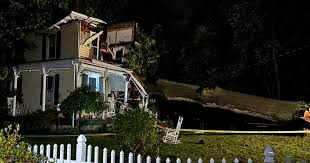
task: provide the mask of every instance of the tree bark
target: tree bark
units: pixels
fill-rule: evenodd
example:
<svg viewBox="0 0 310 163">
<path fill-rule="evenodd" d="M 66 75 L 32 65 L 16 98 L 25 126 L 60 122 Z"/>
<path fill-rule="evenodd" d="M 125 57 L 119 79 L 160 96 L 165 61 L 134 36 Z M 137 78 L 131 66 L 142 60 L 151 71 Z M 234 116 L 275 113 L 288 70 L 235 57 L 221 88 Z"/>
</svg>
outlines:
<svg viewBox="0 0 310 163">
<path fill-rule="evenodd" d="M 276 84 L 277 98 L 280 99 L 281 97 L 280 79 L 279 72 L 279 68 L 277 58 L 277 50 L 275 46 L 276 41 L 275 37 L 274 24 L 272 26 L 272 56 L 274 68 L 275 74 L 274 74 L 275 76 Z"/>
</svg>

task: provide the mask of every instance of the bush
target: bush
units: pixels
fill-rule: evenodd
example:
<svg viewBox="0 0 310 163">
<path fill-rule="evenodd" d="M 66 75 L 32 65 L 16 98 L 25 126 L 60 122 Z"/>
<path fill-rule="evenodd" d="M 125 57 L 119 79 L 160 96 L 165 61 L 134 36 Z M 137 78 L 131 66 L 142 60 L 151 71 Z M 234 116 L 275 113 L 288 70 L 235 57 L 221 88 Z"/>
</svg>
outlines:
<svg viewBox="0 0 310 163">
<path fill-rule="evenodd" d="M 18 133 L 19 129 L 19 125 L 16 126 L 16 129 L 13 129 L 11 124 L 9 126 L 5 128 L 0 131 L 0 163 L 17 162 L 37 162 L 40 160 L 44 160 L 44 157 L 40 156 L 28 151 L 27 148 L 27 143 L 20 141 L 21 137 Z"/>
<path fill-rule="evenodd" d="M 123 114 L 117 114 L 114 123 L 114 129 L 116 136 L 116 140 L 124 150 L 130 151 L 135 153 L 146 154 L 144 153 L 151 154 L 155 152 L 158 146 L 159 142 L 158 136 L 157 129 L 155 125 L 155 118 L 153 117 L 142 109 L 137 108 L 135 109 L 126 109 Z"/>
<path fill-rule="evenodd" d="M 107 109 L 108 106 L 105 101 L 103 95 L 98 92 L 91 89 L 91 87 L 87 86 L 83 86 L 79 88 L 70 93 L 70 95 L 61 103 L 60 107 L 63 112 L 72 115 L 72 113 L 79 114 L 83 111 L 86 113 L 100 113 Z M 78 130 L 80 130 L 80 116 L 78 116 L 76 125 L 77 125 Z"/>
</svg>

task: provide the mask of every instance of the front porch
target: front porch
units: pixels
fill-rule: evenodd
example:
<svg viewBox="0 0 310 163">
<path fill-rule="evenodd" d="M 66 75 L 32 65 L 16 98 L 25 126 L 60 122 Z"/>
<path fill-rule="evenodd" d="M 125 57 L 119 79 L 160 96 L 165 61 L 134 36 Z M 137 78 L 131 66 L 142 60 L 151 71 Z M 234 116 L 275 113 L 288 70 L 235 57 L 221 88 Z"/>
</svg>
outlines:
<svg viewBox="0 0 310 163">
<path fill-rule="evenodd" d="M 142 85 L 134 75 L 132 71 L 127 69 L 103 62 L 94 60 L 78 59 L 65 59 L 63 60 L 54 60 L 42 62 L 36 62 L 20 65 L 14 68 L 14 90 L 18 89 L 18 79 L 22 76 L 22 85 L 23 102 L 18 104 L 16 94 L 11 100 L 12 102 L 11 113 L 14 117 L 19 114 L 27 114 L 40 109 L 40 110 L 44 111 L 48 109 L 56 109 L 59 104 L 75 89 L 85 84 L 100 92 L 104 95 L 104 99 L 109 103 L 109 109 L 100 115 L 103 119 L 114 115 L 115 113 L 115 104 L 118 103 L 124 106 L 130 105 L 134 106 L 138 106 L 143 108 L 147 108 L 148 95 Z"/>
</svg>

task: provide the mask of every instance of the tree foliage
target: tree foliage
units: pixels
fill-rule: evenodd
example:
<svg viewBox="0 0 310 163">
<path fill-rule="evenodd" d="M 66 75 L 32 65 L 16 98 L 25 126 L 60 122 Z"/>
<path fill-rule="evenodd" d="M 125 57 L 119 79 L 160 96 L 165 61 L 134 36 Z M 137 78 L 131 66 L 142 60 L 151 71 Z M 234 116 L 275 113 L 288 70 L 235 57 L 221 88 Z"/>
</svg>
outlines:
<svg viewBox="0 0 310 163">
<path fill-rule="evenodd" d="M 156 42 L 156 40 L 151 36 L 143 32 L 139 32 L 138 36 L 137 43 L 134 44 L 132 50 L 128 53 L 129 67 L 131 68 L 140 75 L 144 81 L 153 81 L 157 72 L 159 59 L 160 59 L 160 54 L 157 47 Z"/>
<path fill-rule="evenodd" d="M 22 58 L 23 53 L 26 48 L 31 48 L 31 42 L 28 41 L 26 37 L 29 33 L 34 32 L 39 32 L 52 22 L 55 21 L 54 19 L 62 15 L 67 8 L 68 2 L 67 0 L 57 0 L 53 1 L 45 0 L 10 0 L 8 1 L 1 2 L 0 13 L 0 49 L 6 52 L 8 60 L 12 59 L 16 60 L 16 58 Z M 12 51 L 15 50 L 14 57 Z"/>
<path fill-rule="evenodd" d="M 0 163 L 17 162 L 37 162 L 44 159 L 43 157 L 36 154 L 28 151 L 27 148 L 27 143 L 22 141 L 21 140 L 21 135 L 18 134 L 19 130 L 19 125 L 16 126 L 16 128 L 13 128 L 11 124 L 9 126 L 3 129 L 1 129 L 0 134 Z"/>
<path fill-rule="evenodd" d="M 62 102 L 61 103 L 60 107 L 64 112 L 71 113 L 81 113 L 79 112 L 84 111 L 87 113 L 91 113 L 89 112 L 96 113 L 101 112 L 107 109 L 107 105 L 104 99 L 103 95 L 102 95 L 98 92 L 93 90 L 88 86 L 83 86 L 70 93 L 70 95 Z"/>
<path fill-rule="evenodd" d="M 123 149 L 136 153 L 144 154 L 149 153 L 155 152 L 158 145 L 158 135 L 157 130 L 155 124 L 155 118 L 147 112 L 142 109 L 138 108 L 132 109 L 126 109 L 123 114 L 117 114 L 116 118 L 114 122 L 114 130 L 116 134 L 116 141 L 121 145 Z"/>
</svg>

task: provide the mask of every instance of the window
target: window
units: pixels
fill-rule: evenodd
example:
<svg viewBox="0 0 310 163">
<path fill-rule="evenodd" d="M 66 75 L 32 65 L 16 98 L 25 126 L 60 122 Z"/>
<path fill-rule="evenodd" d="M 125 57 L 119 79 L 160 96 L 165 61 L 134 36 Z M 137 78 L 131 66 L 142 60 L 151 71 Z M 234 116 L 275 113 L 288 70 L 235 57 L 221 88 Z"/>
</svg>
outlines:
<svg viewBox="0 0 310 163">
<path fill-rule="evenodd" d="M 52 34 L 48 36 L 48 59 L 55 59 L 56 57 L 56 34 Z"/>
<path fill-rule="evenodd" d="M 54 87 L 55 83 L 55 79 L 53 75 L 51 76 L 47 76 L 47 83 L 46 88 L 47 86 L 46 97 L 46 103 L 49 104 L 53 104 L 54 102 L 54 96 L 55 88 L 54 90 L 55 86 Z"/>
<path fill-rule="evenodd" d="M 89 77 L 89 86 L 90 86 L 92 90 L 97 90 L 97 78 Z"/>
<path fill-rule="evenodd" d="M 93 54 L 93 59 L 95 59 L 99 60 L 99 56 L 96 54 L 100 54 L 98 52 L 98 46 L 97 48 L 98 41 L 97 43 L 98 38 L 94 40 L 93 40 L 91 44 L 91 46 Z"/>
<path fill-rule="evenodd" d="M 48 76 L 47 79 L 47 91 L 53 91 L 54 85 L 54 76 Z"/>
<path fill-rule="evenodd" d="M 101 75 L 99 73 L 91 72 L 86 72 L 82 74 L 82 85 L 86 85 L 90 86 L 93 90 L 102 92 L 102 89 L 103 83 Z"/>
<path fill-rule="evenodd" d="M 116 51 L 116 57 L 115 61 L 118 63 L 121 63 L 122 61 L 123 53 L 123 49 Z"/>
</svg>

